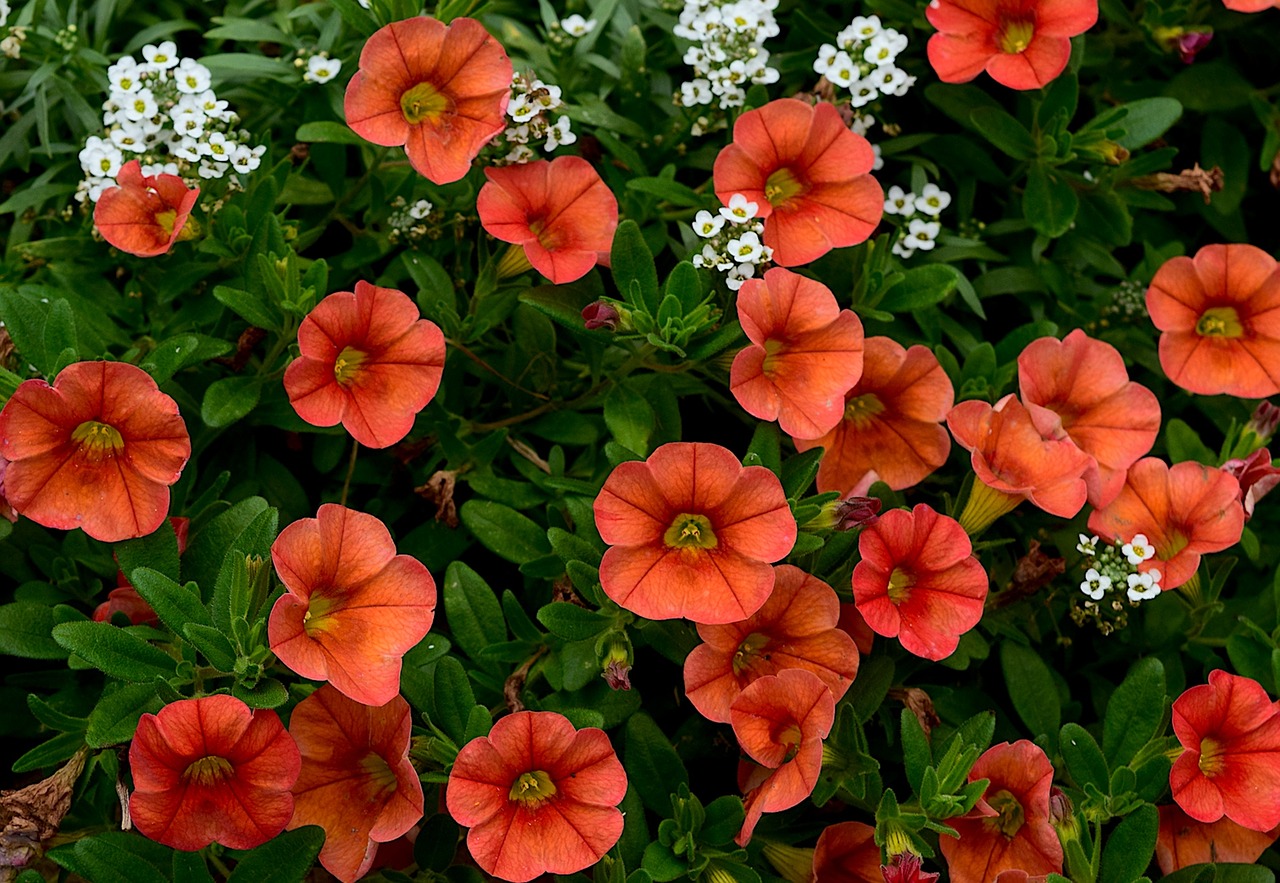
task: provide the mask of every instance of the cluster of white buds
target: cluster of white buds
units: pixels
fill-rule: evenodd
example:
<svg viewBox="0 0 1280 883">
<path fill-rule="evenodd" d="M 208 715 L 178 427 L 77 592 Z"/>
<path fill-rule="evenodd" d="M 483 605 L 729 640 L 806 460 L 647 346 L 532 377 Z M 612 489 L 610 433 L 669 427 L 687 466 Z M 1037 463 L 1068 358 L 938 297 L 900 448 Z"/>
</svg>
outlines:
<svg viewBox="0 0 1280 883">
<path fill-rule="evenodd" d="M 511 123 L 493 142 L 499 153 L 495 165 L 526 163 L 538 158 L 534 146 L 541 142 L 543 150 L 550 153 L 560 146 L 574 143 L 578 137 L 570 130 L 570 118 L 559 114 L 553 121 L 551 113 L 563 105 L 560 87 L 549 84 L 517 72 L 513 78 L 510 98 L 506 113 Z"/>
<path fill-rule="evenodd" d="M 887 193 L 884 208 L 885 214 L 898 215 L 907 225 L 898 227 L 898 236 L 892 247 L 893 253 L 904 259 L 912 257 L 916 251 L 927 251 L 934 248 L 941 231 L 941 223 L 935 219 L 951 204 L 951 195 L 931 182 L 923 187 L 919 195 L 895 185 L 890 187 Z"/>
<path fill-rule="evenodd" d="M 559 23 L 561 30 L 570 37 L 577 38 L 583 37 L 595 29 L 597 23 L 595 19 L 585 19 L 579 14 L 572 14 L 563 19 Z"/>
<path fill-rule="evenodd" d="M 1160 594 L 1162 573 L 1156 568 L 1140 569 L 1155 556 L 1155 549 L 1144 534 L 1136 534 L 1127 542 L 1118 537 L 1111 546 L 1100 543 L 1099 537 L 1081 534 L 1076 548 L 1085 556 L 1087 568 L 1079 589 L 1088 598 L 1071 612 L 1078 624 L 1088 617 L 1094 619 L 1105 634 L 1124 624 L 1126 606 L 1135 606 Z"/>
<path fill-rule="evenodd" d="M 908 45 L 908 38 L 893 28 L 884 27 L 876 15 L 855 17 L 850 24 L 837 35 L 835 45 L 823 43 L 812 68 L 834 85 L 849 90 L 851 107 L 857 108 L 868 104 L 883 96 L 902 96 L 914 85 L 916 78 L 897 67 L 895 61 Z"/>
<path fill-rule="evenodd" d="M 15 26 L 8 29 L 8 33 L 0 41 L 0 53 L 11 59 L 20 59 L 22 46 L 26 39 L 28 28 L 20 26 Z M 0 0 L 0 27 L 4 27 L 11 11 L 9 3 L 4 0 Z"/>
<path fill-rule="evenodd" d="M 692 225 L 695 234 L 705 241 L 701 251 L 690 258 L 694 266 L 712 268 L 726 274 L 726 286 L 736 292 L 745 281 L 754 277 L 758 268 L 771 260 L 774 249 L 762 243 L 763 223 L 757 219 L 758 204 L 747 200 L 742 194 L 734 194 L 727 205 L 720 208 L 716 214 L 704 210 L 697 213 Z"/>
<path fill-rule="evenodd" d="M 302 77 L 305 82 L 317 84 L 324 84 L 334 79 L 341 70 L 342 63 L 340 59 L 330 58 L 327 52 L 320 51 L 313 54 L 304 51 L 299 53 L 294 62 L 294 66 L 300 69 L 305 68 L 302 73 Z"/>
<path fill-rule="evenodd" d="M 1140 317 L 1147 317 L 1146 298 L 1147 286 L 1137 281 L 1127 280 L 1122 282 L 1113 290 L 1110 302 L 1105 305 L 1102 311 L 1103 316 L 1120 316 L 1125 318 Z"/>
<path fill-rule="evenodd" d="M 240 119 L 210 88 L 211 72 L 193 58 L 178 58 L 175 43 L 170 41 L 142 47 L 143 63 L 127 55 L 107 69 L 112 91 L 103 108 L 104 136 L 90 136 L 78 156 L 86 176 L 76 194 L 76 200 L 96 202 L 104 189 L 113 186 L 121 165 L 136 158 L 144 175 L 164 173 L 207 179 L 223 177 L 229 170 L 246 174 L 258 168 L 267 147 L 251 144 L 252 134 L 236 128 Z"/>
<path fill-rule="evenodd" d="M 672 33 L 695 44 L 686 51 L 683 61 L 694 68 L 694 78 L 682 84 L 680 91 L 674 98 L 677 104 L 687 107 L 717 103 L 720 109 L 739 107 L 745 103 L 746 89 L 750 84 L 769 84 L 778 81 L 779 71 L 769 65 L 769 53 L 763 46 L 765 40 L 778 34 L 779 29 L 773 14 L 778 0 L 687 0 Z M 699 131 L 706 131 L 706 125 L 699 125 Z"/>
<path fill-rule="evenodd" d="M 393 210 L 387 221 L 390 231 L 389 238 L 392 243 L 402 240 L 417 241 L 430 235 L 432 229 L 431 216 L 435 207 L 428 199 L 419 199 L 411 204 L 402 197 L 397 197 L 390 203 Z"/>
</svg>

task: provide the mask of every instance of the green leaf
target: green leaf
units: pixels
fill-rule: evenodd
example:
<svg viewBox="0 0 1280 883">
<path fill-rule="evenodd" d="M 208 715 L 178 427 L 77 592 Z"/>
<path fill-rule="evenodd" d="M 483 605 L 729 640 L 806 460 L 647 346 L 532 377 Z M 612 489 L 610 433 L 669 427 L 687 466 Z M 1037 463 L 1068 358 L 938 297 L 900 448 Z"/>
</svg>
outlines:
<svg viewBox="0 0 1280 883">
<path fill-rule="evenodd" d="M 227 883 L 302 883 L 320 851 L 325 839 L 324 829 L 313 824 L 282 833 L 271 840 L 251 851 L 240 860 L 227 879 Z"/>
<path fill-rule="evenodd" d="M 430 714 L 432 722 L 458 744 L 464 743 L 471 710 L 477 704 L 466 672 L 460 661 L 451 656 L 444 656 L 435 665 L 433 675 L 433 707 Z"/>
<path fill-rule="evenodd" d="M 619 224 L 614 237 L 611 253 L 611 271 L 619 291 L 633 306 L 646 308 L 651 312 L 656 312 L 658 304 L 658 278 L 653 256 L 637 224 L 630 219 Z"/>
<path fill-rule="evenodd" d="M 43 725 L 60 732 L 84 732 L 88 722 L 86 718 L 74 717 L 55 708 L 35 694 L 28 694 L 26 700 L 29 709 L 34 717 Z"/>
<path fill-rule="evenodd" d="M 144 566 L 175 582 L 179 577 L 179 555 L 177 538 L 172 524 L 167 518 L 159 528 L 147 536 L 118 543 L 113 548 L 120 571 L 133 581 L 132 573 L 135 569 Z"/>
<path fill-rule="evenodd" d="M 246 416 L 258 404 L 262 386 L 261 378 L 256 375 L 225 377 L 210 385 L 206 391 L 201 406 L 201 418 L 207 426 L 218 428 L 228 426 Z"/>
<path fill-rule="evenodd" d="M 363 145 L 369 143 L 359 136 L 346 124 L 333 121 L 310 121 L 299 126 L 295 133 L 295 139 L 300 142 L 311 143 L 335 143 L 340 144 Z"/>
<path fill-rule="evenodd" d="M 104 832 L 78 840 L 73 844 L 55 848 L 48 853 L 48 857 L 69 871 L 95 883 L 167 883 L 168 878 L 162 870 L 140 853 L 144 847 L 138 841 L 146 842 L 140 836 L 121 832 Z M 154 844 L 166 858 L 166 867 L 172 861 L 168 858 L 171 851 Z"/>
<path fill-rule="evenodd" d="M 1037 155 L 1037 145 L 1032 135 L 1024 126 L 1008 113 L 996 107 L 981 107 L 971 111 L 969 118 L 975 128 L 997 148 L 1012 158 L 1020 160 L 1029 160 Z"/>
<path fill-rule="evenodd" d="M 138 593 L 149 603 L 166 626 L 181 635 L 186 624 L 192 622 L 211 627 L 212 623 L 209 612 L 202 600 L 198 588 L 194 582 L 182 585 L 162 573 L 147 567 L 138 567 L 131 572 L 130 579 Z"/>
<path fill-rule="evenodd" d="M 1109 773 L 1105 758 L 1094 737 L 1076 723 L 1067 723 L 1061 729 L 1059 747 L 1067 764 L 1067 768 L 1078 787 L 1082 788 L 1091 783 L 1102 793 L 1107 793 L 1109 785 Z"/>
<path fill-rule="evenodd" d="M 511 508 L 500 503 L 484 500 L 468 500 L 461 508 L 459 514 L 462 522 L 486 548 L 503 558 L 517 564 L 523 564 L 549 554 L 550 548 L 543 529 L 530 519 Z"/>
<path fill-rule="evenodd" d="M 665 177 L 638 177 L 627 180 L 626 189 L 656 196 L 674 205 L 691 208 L 705 208 L 708 204 L 708 199 L 685 185 Z"/>
<path fill-rule="evenodd" d="M 268 506 L 266 500 L 260 497 L 250 497 L 234 504 L 198 529 L 191 538 L 189 547 L 182 560 L 183 573 L 206 587 L 215 583 L 228 550 L 242 533 Z"/>
<path fill-rule="evenodd" d="M 252 325 L 270 331 L 281 331 L 284 323 L 284 316 L 265 295 L 260 295 L 226 286 L 216 286 L 212 292 L 215 298 Z"/>
<path fill-rule="evenodd" d="M 876 305 L 878 309 L 893 313 L 907 312 L 935 305 L 941 301 L 957 287 L 957 271 L 948 265 L 934 264 L 909 269 L 903 272 L 903 279 L 888 290 L 881 301 Z"/>
<path fill-rule="evenodd" d="M 1217 455 L 1206 445 L 1201 440 L 1197 431 L 1184 421 L 1178 418 L 1170 418 L 1165 427 L 1165 442 L 1171 462 L 1176 463 L 1189 460 L 1209 465 L 1217 465 Z"/>
<path fill-rule="evenodd" d="M 1181 118 L 1183 110 L 1182 104 L 1176 98 L 1160 97 L 1153 97 L 1136 100 L 1120 106 L 1128 111 L 1118 124 L 1126 131 L 1124 135 L 1116 139 L 1117 143 L 1130 150 L 1141 148 L 1160 137 Z"/>
<path fill-rule="evenodd" d="M 158 711 L 162 704 L 153 683 L 121 684 L 118 689 L 105 694 L 91 713 L 85 737 L 86 743 L 93 748 L 100 748 L 127 742 L 133 737 L 141 713 Z"/>
<path fill-rule="evenodd" d="M 18 601 L 0 606 L 0 653 L 31 659 L 65 659 L 68 653 L 51 635 L 55 623 L 53 611 L 48 605 L 29 601 Z"/>
<path fill-rule="evenodd" d="M 1023 197 L 1023 214 L 1036 231 L 1051 238 L 1061 236 L 1070 228 L 1079 208 L 1079 199 L 1074 189 L 1056 172 L 1048 170 L 1042 163 L 1036 163 L 1031 166 L 1028 173 L 1027 185 Z"/>
<path fill-rule="evenodd" d="M 1099 883 L 1133 883 L 1141 877 L 1151 862 L 1155 847 L 1159 825 L 1159 815 L 1155 806 L 1145 804 L 1123 819 L 1107 839 L 1102 855 Z"/>
<path fill-rule="evenodd" d="M 1165 699 L 1165 675 L 1162 663 L 1153 656 L 1136 662 L 1125 679 L 1110 697 L 1104 718 L 1103 751 L 1112 769 L 1127 764 L 1146 743 L 1157 734 L 1162 723 Z"/>
<path fill-rule="evenodd" d="M 187 622 L 182 633 L 188 642 L 199 651 L 214 668 L 227 673 L 234 671 L 237 654 L 229 638 L 216 627 L 196 622 Z"/>
<path fill-rule="evenodd" d="M 624 767 L 632 784 L 648 809 L 664 817 L 672 811 L 671 796 L 681 785 L 688 785 L 688 774 L 680 757 L 654 721 L 645 712 L 637 712 L 628 719 L 624 733 Z"/>
<path fill-rule="evenodd" d="M 494 592 L 482 577 L 461 561 L 453 561 L 446 569 L 443 593 L 445 619 L 455 643 L 474 659 L 485 647 L 507 641 L 507 631 L 500 604 Z"/>
<path fill-rule="evenodd" d="M 175 850 L 173 854 L 173 865 L 172 880 L 184 883 L 215 883 L 208 870 L 204 856 L 199 852 L 185 852 Z"/>
<path fill-rule="evenodd" d="M 59 734 L 47 741 L 25 753 L 14 762 L 11 768 L 13 772 L 18 773 L 59 765 L 71 757 L 85 744 L 84 734 L 76 732 Z"/>
<path fill-rule="evenodd" d="M 900 713 L 900 727 L 905 765 L 908 781 L 916 794 L 920 793 L 922 780 L 926 769 L 932 765 L 933 761 L 928 740 L 916 715 L 908 708 L 904 707 Z"/>
<path fill-rule="evenodd" d="M 1061 706 L 1057 690 L 1050 670 L 1039 654 L 1031 648 L 1008 640 L 1001 645 L 1000 659 L 1005 679 L 1014 708 L 1033 736 L 1058 733 L 1061 721 Z"/>
<path fill-rule="evenodd" d="M 537 619 L 553 633 L 562 638 L 572 641 L 584 640 L 593 637 L 606 629 L 613 622 L 610 618 L 572 603 L 566 602 L 554 602 L 539 609 Z"/>
<path fill-rule="evenodd" d="M 619 444 L 643 458 L 649 453 L 649 439 L 656 423 L 656 418 L 652 407 L 646 398 L 625 385 L 620 384 L 611 390 L 604 403 L 604 421 Z"/>
<path fill-rule="evenodd" d="M 52 636 L 63 647 L 81 657 L 108 675 L 127 681 L 149 682 L 156 676 L 171 677 L 175 670 L 175 660 L 158 648 L 120 628 L 105 622 L 80 621 L 63 623 L 53 627 Z"/>
</svg>

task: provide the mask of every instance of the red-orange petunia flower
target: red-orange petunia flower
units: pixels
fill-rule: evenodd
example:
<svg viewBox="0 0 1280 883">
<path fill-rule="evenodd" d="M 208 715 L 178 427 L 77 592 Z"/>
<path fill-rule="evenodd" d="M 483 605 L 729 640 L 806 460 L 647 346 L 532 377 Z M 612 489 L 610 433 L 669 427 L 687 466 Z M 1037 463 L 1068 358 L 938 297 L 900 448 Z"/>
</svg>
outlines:
<svg viewBox="0 0 1280 883">
<path fill-rule="evenodd" d="M 762 278 L 745 281 L 737 296 L 738 317 L 751 343 L 736 355 L 730 372 L 730 388 L 739 404 L 749 413 L 763 420 L 777 421 L 781 430 L 796 438 L 817 439 L 832 431 L 843 418 L 845 396 L 861 378 L 863 363 L 863 327 L 854 312 L 840 309 L 832 292 L 822 284 L 780 267 L 767 270 Z"/>
<path fill-rule="evenodd" d="M 1175 805 L 1159 807 L 1159 826 L 1155 854 L 1162 873 L 1167 875 L 1192 865 L 1215 862 L 1224 863 L 1254 864 L 1275 840 L 1280 831 L 1274 829 L 1264 832 L 1250 830 L 1224 817 L 1213 823 L 1205 823 L 1194 820 Z"/>
<path fill-rule="evenodd" d="M 1025 499 L 1053 515 L 1069 519 L 1079 512 L 1088 497 L 1084 474 L 1095 462 L 1069 439 L 1055 413 L 1037 406 L 1026 407 L 1012 393 L 993 405 L 976 399 L 959 403 L 947 416 L 948 425 L 959 444 L 971 452 L 971 465 L 977 478 L 960 522 L 974 534 Z"/>
<path fill-rule="evenodd" d="M 822 740 L 827 737 L 834 721 L 835 701 L 830 690 L 817 675 L 805 669 L 791 668 L 758 678 L 743 690 L 731 705 L 731 723 L 740 747 L 755 763 L 742 762 L 739 768 L 739 783 L 744 792 L 745 822 L 735 840 L 741 846 L 747 846 L 763 813 L 779 812 L 797 805 L 812 793 L 822 766 Z"/>
<path fill-rule="evenodd" d="M 759 217 L 764 219 L 763 243 L 773 249 L 772 261 L 784 267 L 806 264 L 833 249 L 865 242 L 878 224 L 883 212 L 883 190 L 870 173 L 876 157 L 867 140 L 849 130 L 832 104 L 820 103 L 816 106 L 788 97 L 741 114 L 734 125 L 733 142 L 721 150 L 714 164 L 714 191 L 726 206 L 736 193 L 757 204 Z"/>
<path fill-rule="evenodd" d="M 274 604 L 267 627 L 271 649 L 287 667 L 306 678 L 329 681 L 337 690 L 361 704 L 380 706 L 397 696 L 403 655 L 427 634 L 435 617 L 436 585 L 424 564 L 407 555 L 398 555 L 389 531 L 378 518 L 334 504 L 323 504 L 314 519 L 300 519 L 282 530 L 272 546 L 272 561 L 287 590 Z"/>
<path fill-rule="evenodd" d="M 1227 9 L 1239 12 L 1252 13 L 1263 11 L 1280 5 L 1280 0 L 1224 0 L 1224 4 Z"/>
<path fill-rule="evenodd" d="M 447 809 L 457 823 L 470 828 L 466 845 L 478 865 L 491 875 L 515 883 L 523 883 L 545 873 L 568 875 L 594 865 L 618 841 L 623 829 L 623 815 L 616 807 L 627 790 L 627 777 L 605 732 L 591 727 L 576 731 L 568 719 L 556 713 L 520 711 L 497 721 L 488 737 L 474 739 L 461 749 L 450 773 L 446 794 Z"/>
<path fill-rule="evenodd" d="M 906 349 L 888 337 L 870 337 L 865 340 L 863 376 L 846 396 L 844 420 L 830 433 L 816 440 L 795 439 L 798 451 L 822 446 L 825 450 L 816 481 L 820 492 L 837 491 L 844 495 L 862 495 L 878 479 L 897 491 L 914 486 L 946 462 L 951 446 L 950 436 L 941 424 L 954 402 L 954 386 L 929 348 L 917 345 Z"/>
<path fill-rule="evenodd" d="M 712 721 L 729 723 L 731 704 L 748 684 L 763 676 L 774 674 L 784 669 L 799 668 L 815 673 L 839 700 L 849 688 L 858 669 L 859 652 L 852 637 L 837 627 L 840 615 L 839 598 L 828 584 L 792 565 L 778 565 L 772 594 L 761 609 L 743 621 L 724 625 L 698 625 L 698 632 L 703 641 L 684 661 L 684 683 L 687 696 L 700 713 Z"/>
<path fill-rule="evenodd" d="M 909 512 L 900 508 L 884 514 L 875 525 L 865 528 L 859 538 L 860 558 L 852 574 L 852 586 L 856 607 L 872 630 L 887 637 L 897 637 L 907 651 L 930 660 L 942 660 L 955 651 L 961 635 L 975 626 L 981 618 L 989 586 L 986 571 L 972 554 L 971 540 L 959 523 L 921 503 Z"/>
<path fill-rule="evenodd" d="M 79 362 L 63 368 L 51 386 L 43 380 L 27 380 L 19 386 L 0 413 L 0 454 L 10 461 L 4 477 L 6 497 L 18 513 L 46 527 L 68 530 L 80 527 L 92 538 L 111 542 L 148 535 L 158 528 L 169 512 L 170 486 L 178 480 L 191 452 L 190 438 L 174 400 L 160 391 L 152 378 L 139 367 L 119 362 Z"/>
<path fill-rule="evenodd" d="M 1207 395 L 1226 394 L 1244 398 L 1260 398 L 1280 393 L 1280 270 L 1275 259 L 1261 249 L 1247 244 L 1219 244 L 1202 247 L 1193 258 L 1178 256 L 1160 266 L 1147 292 L 1146 302 L 1153 324 L 1160 330 L 1159 353 L 1161 365 L 1169 379 L 1190 392 Z"/>
<path fill-rule="evenodd" d="M 1160 583 L 1163 589 L 1176 588 L 1189 580 L 1196 572 L 1202 554 L 1226 549 L 1239 541 L 1243 531 L 1244 511 L 1239 499 L 1239 483 L 1224 470 L 1188 461 L 1169 466 L 1158 458 L 1144 458 L 1129 468 L 1125 484 L 1120 493 L 1109 505 L 1091 513 L 1088 528 L 1110 542 L 1118 537 L 1128 541 L 1138 534 L 1144 535 L 1155 549 L 1155 557 L 1139 565 L 1142 571 L 1157 569 L 1162 573 Z"/>
<path fill-rule="evenodd" d="M 190 213 L 200 193 L 199 188 L 188 188 L 180 177 L 164 173 L 154 176 L 142 176 L 139 160 L 132 160 L 122 166 L 117 176 L 117 186 L 104 190 L 94 208 L 94 224 L 106 241 L 122 251 L 141 257 L 149 257 L 167 253 L 184 232 Z"/>
<path fill-rule="evenodd" d="M 950 83 L 969 82 L 984 70 L 996 81 L 1012 89 L 1027 90 L 1043 87 L 1060 75 L 1067 65 L 1071 52 L 1070 38 L 1086 31 L 1097 22 L 1099 0 L 934 0 L 925 8 L 926 18 L 939 31 L 928 40 L 927 51 L 930 63 L 942 81 Z"/>
<path fill-rule="evenodd" d="M 456 18 L 448 25 L 429 17 L 416 17 L 388 24 L 370 36 L 361 53 L 358 70 L 347 86 L 344 107 L 347 123 L 357 134 L 376 145 L 404 146 L 412 167 L 435 184 L 446 184 L 465 177 L 474 158 L 489 140 L 505 128 L 513 67 L 501 45 L 474 18 Z"/>
<path fill-rule="evenodd" d="M 596 524 L 602 539 L 611 546 L 605 553 L 599 571 L 604 592 L 623 608 L 649 619 L 687 618 L 701 624 L 722 624 L 740 621 L 760 610 L 773 588 L 775 576 L 771 563 L 789 554 L 798 532 L 778 477 L 762 466 L 743 467 L 729 450 L 714 444 L 676 442 L 662 445 L 645 462 L 623 462 L 611 472 L 594 504 Z"/>
<path fill-rule="evenodd" d="M 860 654 L 865 655 L 871 652 L 874 642 L 875 633 L 858 610 L 855 604 L 849 603 L 842 603 L 838 627 L 853 638 Z"/>
<path fill-rule="evenodd" d="M 296 805 L 289 829 L 318 824 L 327 833 L 319 859 L 324 868 L 344 883 L 352 883 L 371 869 L 380 844 L 398 839 L 423 817 L 423 791 L 419 777 L 408 757 L 413 716 L 409 704 L 398 695 L 381 707 L 364 706 L 344 696 L 327 684 L 299 703 L 291 713 L 289 729 L 301 754 L 301 772 L 292 789 Z"/>
<path fill-rule="evenodd" d="M 1020 353 L 1018 364 L 1021 397 L 1028 407 L 1036 405 L 1054 412 L 1070 440 L 1096 462 L 1083 474 L 1088 488 L 1088 502 L 1095 507 L 1105 506 L 1120 492 L 1128 467 L 1151 450 L 1162 423 L 1159 402 L 1148 388 L 1129 380 L 1122 356 L 1116 348 L 1075 329 L 1062 340 L 1050 337 L 1035 340 Z"/>
<path fill-rule="evenodd" d="M 884 879 L 881 869 L 880 848 L 874 842 L 875 827 L 864 823 L 851 821 L 830 825 L 823 830 L 818 839 L 813 856 L 813 883 L 883 883 Z"/>
<path fill-rule="evenodd" d="M 316 427 L 342 424 L 357 441 L 370 448 L 383 448 L 401 441 L 412 428 L 417 413 L 431 401 L 439 387 L 445 358 L 444 336 L 436 324 L 421 318 L 416 304 L 402 292 L 357 281 L 354 293 L 343 291 L 326 296 L 302 321 L 297 335 L 301 355 L 288 366 L 283 381 L 291 403 L 301 418 Z"/>
<path fill-rule="evenodd" d="M 251 711 L 244 702 L 226 694 L 171 702 L 156 715 L 143 713 L 130 748 L 129 759 L 135 789 L 128 804 L 133 824 L 143 835 L 178 850 L 195 851 L 215 842 L 232 849 L 251 849 L 280 834 L 291 818 L 295 805 L 290 790 L 299 774 L 301 755 L 274 710 Z"/>
<path fill-rule="evenodd" d="M 952 883 L 991 883 L 1005 870 L 1015 870 L 1038 876 L 1062 872 L 1063 849 L 1051 822 L 1049 800 L 1054 770 L 1043 750 L 1026 739 L 1011 744 L 1006 742 L 993 746 L 982 755 L 969 773 L 969 782 L 984 778 L 990 780 L 983 797 L 972 812 L 961 818 L 949 819 L 947 823 L 959 833 L 959 839 L 948 836 L 939 838 L 941 849 L 947 862 Z"/>
<path fill-rule="evenodd" d="M 1259 682 L 1216 669 L 1209 674 L 1209 683 L 1189 688 L 1172 705 L 1172 728 L 1184 750 L 1174 762 L 1169 779 L 1174 800 L 1189 817 L 1201 822 L 1215 822 L 1224 817 L 1246 828 L 1264 833 L 1280 825 L 1280 713 Z"/>
<path fill-rule="evenodd" d="M 599 253 L 609 251 L 618 222 L 618 206 L 616 197 L 589 162 L 579 157 L 563 156 L 551 160 L 484 169 L 488 182 L 481 188 L 476 205 L 483 228 L 499 240 L 522 247 L 529 265 L 554 283 L 561 284 L 580 279 L 596 265 Z"/>
</svg>

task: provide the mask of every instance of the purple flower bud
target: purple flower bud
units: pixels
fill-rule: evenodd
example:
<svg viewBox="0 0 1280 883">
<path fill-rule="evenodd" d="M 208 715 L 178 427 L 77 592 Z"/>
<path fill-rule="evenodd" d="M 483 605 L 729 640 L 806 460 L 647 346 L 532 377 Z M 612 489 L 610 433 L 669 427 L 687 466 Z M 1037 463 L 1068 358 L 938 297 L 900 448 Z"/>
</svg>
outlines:
<svg viewBox="0 0 1280 883">
<path fill-rule="evenodd" d="M 876 497 L 854 496 L 836 503 L 835 512 L 836 523 L 834 528 L 841 531 L 847 531 L 856 528 L 875 524 L 878 520 L 878 514 L 882 507 L 882 501 Z"/>
<path fill-rule="evenodd" d="M 1174 46 L 1181 60 L 1185 64 L 1193 63 L 1198 53 L 1208 46 L 1213 38 L 1213 33 L 1204 31 L 1190 31 L 1184 33 L 1176 39 Z"/>
<path fill-rule="evenodd" d="M 599 300 L 590 304 L 581 311 L 585 326 L 588 330 L 605 329 L 612 331 L 617 331 L 621 324 L 621 315 L 615 307 L 606 301 Z"/>
</svg>

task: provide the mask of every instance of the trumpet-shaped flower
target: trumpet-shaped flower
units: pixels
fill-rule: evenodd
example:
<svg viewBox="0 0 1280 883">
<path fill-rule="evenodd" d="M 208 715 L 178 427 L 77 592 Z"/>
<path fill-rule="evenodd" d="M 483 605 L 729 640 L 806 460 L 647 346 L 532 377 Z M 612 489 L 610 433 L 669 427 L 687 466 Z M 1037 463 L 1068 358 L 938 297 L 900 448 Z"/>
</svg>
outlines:
<svg viewBox="0 0 1280 883">
<path fill-rule="evenodd" d="M 180 176 L 169 174 L 143 176 L 139 160 L 132 160 L 122 166 L 117 176 L 117 186 L 103 190 L 94 208 L 94 224 L 106 241 L 122 251 L 141 257 L 149 257 L 167 253 L 183 234 L 191 211 L 199 195 L 199 188 L 188 188 Z"/>
</svg>

